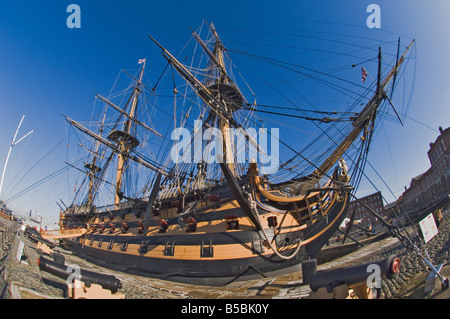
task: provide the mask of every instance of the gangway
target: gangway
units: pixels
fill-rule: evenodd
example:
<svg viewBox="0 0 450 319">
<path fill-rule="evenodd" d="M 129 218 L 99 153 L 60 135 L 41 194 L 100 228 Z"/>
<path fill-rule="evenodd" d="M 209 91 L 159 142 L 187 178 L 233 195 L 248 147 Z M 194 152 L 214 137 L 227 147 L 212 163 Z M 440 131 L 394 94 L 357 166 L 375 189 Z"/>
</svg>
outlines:
<svg viewBox="0 0 450 319">
<path fill-rule="evenodd" d="M 55 239 L 70 238 L 79 237 L 86 233 L 87 229 L 85 228 L 80 228 L 76 229 L 67 229 L 59 230 L 41 231 L 40 233 L 43 239 Z"/>
</svg>

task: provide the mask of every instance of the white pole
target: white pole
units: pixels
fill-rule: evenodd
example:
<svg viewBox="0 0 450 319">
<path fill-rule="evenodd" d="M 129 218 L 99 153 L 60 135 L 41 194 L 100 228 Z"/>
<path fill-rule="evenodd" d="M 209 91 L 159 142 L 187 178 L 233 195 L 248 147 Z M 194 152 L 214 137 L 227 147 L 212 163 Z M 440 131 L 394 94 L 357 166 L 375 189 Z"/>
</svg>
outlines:
<svg viewBox="0 0 450 319">
<path fill-rule="evenodd" d="M 26 115 L 23 115 L 19 124 L 16 131 L 11 143 L 7 157 L 5 163 L 0 183 L 0 196 L 1 194 L 2 188 L 7 165 L 12 149 L 13 145 L 14 146 L 30 134 L 34 132 L 34 130 L 31 131 L 24 136 L 16 142 L 15 141 L 17 135 L 22 123 L 25 116 Z"/>
</svg>

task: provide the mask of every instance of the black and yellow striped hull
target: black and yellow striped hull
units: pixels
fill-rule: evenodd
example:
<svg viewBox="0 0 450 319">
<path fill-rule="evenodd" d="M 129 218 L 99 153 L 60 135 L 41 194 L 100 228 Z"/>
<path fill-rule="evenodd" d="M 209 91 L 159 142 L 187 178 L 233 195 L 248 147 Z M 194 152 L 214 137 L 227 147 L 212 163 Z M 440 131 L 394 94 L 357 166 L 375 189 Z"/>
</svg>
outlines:
<svg viewBox="0 0 450 319">
<path fill-rule="evenodd" d="M 196 232 L 187 232 L 179 227 L 174 216 L 166 233 L 159 233 L 157 225 L 150 227 L 145 235 L 138 233 L 137 220 L 134 214 L 125 218 L 130 228 L 126 234 L 117 229 L 113 232 L 91 233 L 82 238 L 74 239 L 64 239 L 64 245 L 75 253 L 93 262 L 100 261 L 127 271 L 137 271 L 153 277 L 191 284 L 212 285 L 222 285 L 238 280 L 246 280 L 268 276 L 273 276 L 300 271 L 302 261 L 308 258 L 313 258 L 339 226 L 345 217 L 348 199 L 346 195 L 343 201 L 334 201 L 327 210 L 327 214 L 317 216 L 314 223 L 300 225 L 293 214 L 285 213 L 274 214 L 259 209 L 261 223 L 264 227 L 264 232 L 256 229 L 249 219 L 243 215 L 236 202 L 232 201 L 214 210 L 213 214 L 204 214 L 214 218 L 198 221 Z M 227 218 L 231 214 L 236 214 L 240 229 L 227 229 Z M 283 223 L 278 227 L 269 227 L 274 216 Z M 292 256 L 289 260 L 276 255 L 268 242 L 283 256 Z"/>
</svg>

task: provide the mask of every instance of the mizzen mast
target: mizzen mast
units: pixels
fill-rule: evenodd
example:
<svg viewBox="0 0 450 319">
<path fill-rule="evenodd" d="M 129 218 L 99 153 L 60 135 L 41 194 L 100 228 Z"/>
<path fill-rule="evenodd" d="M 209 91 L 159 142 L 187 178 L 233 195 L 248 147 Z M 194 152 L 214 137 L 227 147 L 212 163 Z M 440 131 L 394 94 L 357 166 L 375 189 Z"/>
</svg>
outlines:
<svg viewBox="0 0 450 319">
<path fill-rule="evenodd" d="M 166 176 L 167 172 L 144 159 L 141 156 L 130 154 L 140 143 L 136 137 L 132 135 L 132 125 L 133 123 L 141 126 L 158 136 L 161 137 L 162 135 L 147 125 L 136 118 L 139 96 L 142 91 L 142 81 L 146 60 L 143 60 L 143 65 L 138 78 L 132 93 L 125 106 L 122 108 L 116 105 L 107 99 L 98 94 L 95 96 L 100 100 L 120 113 L 119 118 L 123 116 L 125 119 L 122 129 L 114 129 L 108 134 L 107 138 L 105 138 L 64 115 L 63 115 L 70 124 L 76 128 L 112 150 L 114 154 L 118 154 L 118 161 L 116 171 L 116 180 L 114 185 L 115 189 L 115 205 L 119 204 L 123 197 L 122 185 L 123 177 L 128 160 L 131 160 Z M 94 176 L 101 170 L 96 166 L 95 159 L 92 163 L 86 164 L 86 168 L 89 170 L 88 174 L 90 177 L 90 189 L 92 189 Z M 88 202 L 92 203 L 94 194 L 90 192 Z M 99 144 L 97 142 L 97 150 Z M 108 159 L 108 163 L 112 156 Z M 127 111 L 128 106 L 130 110 Z M 96 150 L 96 156 L 98 155 Z"/>
<path fill-rule="evenodd" d="M 137 82 L 132 95 L 132 101 L 130 111 L 124 124 L 123 130 L 112 130 L 108 136 L 108 139 L 116 142 L 119 149 L 115 188 L 115 205 L 119 204 L 123 197 L 122 186 L 122 181 L 124 172 L 124 168 L 127 161 L 127 154 L 133 149 L 139 145 L 137 138 L 130 134 L 131 130 L 131 126 L 136 113 L 137 106 L 138 102 L 138 98 L 141 91 L 140 85 L 142 81 L 143 73 L 145 68 L 146 60 L 144 60 L 142 68 L 139 77 L 139 81 Z"/>
</svg>

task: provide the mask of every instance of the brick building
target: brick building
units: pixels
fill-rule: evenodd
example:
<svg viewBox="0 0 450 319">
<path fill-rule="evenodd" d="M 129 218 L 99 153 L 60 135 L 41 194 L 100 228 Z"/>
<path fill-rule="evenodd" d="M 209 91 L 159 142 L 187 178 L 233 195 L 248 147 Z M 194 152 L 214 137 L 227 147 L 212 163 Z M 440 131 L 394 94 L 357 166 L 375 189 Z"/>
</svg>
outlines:
<svg viewBox="0 0 450 319">
<path fill-rule="evenodd" d="M 432 205 L 438 202 L 450 193 L 450 137 L 450 127 L 445 129 L 439 128 L 440 134 L 434 142 L 430 143 L 430 147 L 427 153 L 431 166 L 427 171 L 413 178 L 412 179 L 409 188 L 405 187 L 405 191 L 402 196 L 402 200 L 398 203 L 405 212 L 413 212 Z"/>
<path fill-rule="evenodd" d="M 383 216 L 384 209 L 384 205 L 382 197 L 381 192 L 377 192 L 359 199 L 359 201 L 356 200 L 349 203 L 348 217 L 350 217 L 355 209 L 355 213 L 354 220 L 361 220 L 361 226 L 373 225 L 377 222 L 376 217 L 372 214 L 368 208 L 364 206 L 361 202 L 368 206 L 375 212 Z"/>
</svg>

